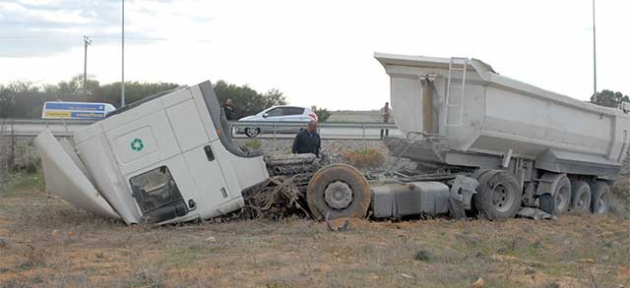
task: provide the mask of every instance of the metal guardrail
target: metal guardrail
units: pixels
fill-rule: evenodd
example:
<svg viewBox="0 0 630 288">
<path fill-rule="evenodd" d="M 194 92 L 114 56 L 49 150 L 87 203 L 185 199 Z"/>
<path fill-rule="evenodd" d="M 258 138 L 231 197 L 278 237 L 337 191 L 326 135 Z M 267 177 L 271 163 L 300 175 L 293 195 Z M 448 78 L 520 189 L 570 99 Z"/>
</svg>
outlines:
<svg viewBox="0 0 630 288">
<path fill-rule="evenodd" d="M 49 129 L 55 136 L 62 137 L 72 136 L 73 133 L 95 122 L 95 120 L 63 120 L 25 119 L 0 119 L 0 136 L 33 137 L 37 135 L 45 129 Z M 363 123 L 345 122 L 325 122 L 317 124 L 323 139 L 376 139 L 380 138 L 380 129 L 387 129 L 393 134 L 399 133 L 395 124 L 367 122 Z M 261 134 L 256 137 L 262 138 L 284 138 L 293 137 L 296 132 L 301 128 L 306 128 L 306 123 L 302 122 L 274 121 L 231 121 L 230 124 L 233 129 L 233 134 L 236 138 L 243 137 L 248 137 L 238 132 L 243 132 L 245 128 L 254 129 L 260 129 Z"/>
</svg>

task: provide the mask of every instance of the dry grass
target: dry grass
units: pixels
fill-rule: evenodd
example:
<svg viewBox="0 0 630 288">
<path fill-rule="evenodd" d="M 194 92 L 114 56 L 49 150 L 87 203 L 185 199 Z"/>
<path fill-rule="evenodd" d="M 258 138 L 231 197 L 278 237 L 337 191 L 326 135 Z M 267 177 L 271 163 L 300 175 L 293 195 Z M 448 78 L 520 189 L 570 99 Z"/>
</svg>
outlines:
<svg viewBox="0 0 630 288">
<path fill-rule="evenodd" d="M 245 144 L 243 145 L 252 150 L 260 150 L 262 146 L 261 140 L 256 138 L 253 139 L 250 139 L 245 142 Z"/>
<path fill-rule="evenodd" d="M 360 169 L 374 169 L 382 166 L 385 161 L 385 156 L 382 152 L 375 148 L 362 148 L 354 150 L 343 151 L 341 155 L 344 162 Z"/>
<path fill-rule="evenodd" d="M 280 222 L 248 221 L 212 224 L 206 223 L 152 228 L 144 226 L 129 227 L 119 222 L 105 220 L 74 209 L 58 199 L 42 192 L 43 184 L 39 175 L 29 175 L 16 182 L 16 189 L 0 200 L 0 236 L 10 242 L 10 246 L 0 248 L 0 287 L 465 287 L 482 277 L 486 287 L 617 287 L 630 285 L 630 222 L 619 218 L 567 215 L 558 221 L 540 222 L 518 219 L 500 222 L 432 220 L 395 223 L 385 222 L 351 221 L 349 231 L 334 233 L 328 231 L 325 224 L 299 219 L 288 219 Z"/>
</svg>

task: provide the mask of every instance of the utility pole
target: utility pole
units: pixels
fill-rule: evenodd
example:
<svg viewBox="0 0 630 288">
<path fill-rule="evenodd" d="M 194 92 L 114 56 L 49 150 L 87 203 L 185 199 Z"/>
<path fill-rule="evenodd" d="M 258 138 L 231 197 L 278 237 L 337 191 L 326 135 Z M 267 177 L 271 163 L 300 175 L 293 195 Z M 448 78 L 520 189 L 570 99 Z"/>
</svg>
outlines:
<svg viewBox="0 0 630 288">
<path fill-rule="evenodd" d="M 87 98 L 87 51 L 88 45 L 92 45 L 92 41 L 86 36 L 83 37 L 84 43 L 84 64 L 83 91 L 84 98 Z"/>
<path fill-rule="evenodd" d="M 124 24 L 124 19 L 125 21 L 124 12 L 124 0 L 122 0 L 122 71 L 121 92 L 121 107 L 125 107 L 125 89 L 124 68 L 124 31 L 125 33 Z"/>
<path fill-rule="evenodd" d="M 593 16 L 592 14 L 593 22 L 593 72 L 594 92 L 595 100 L 598 101 L 597 92 L 597 72 L 596 51 L 596 35 L 595 14 L 595 0 L 592 0 L 592 10 Z"/>
</svg>

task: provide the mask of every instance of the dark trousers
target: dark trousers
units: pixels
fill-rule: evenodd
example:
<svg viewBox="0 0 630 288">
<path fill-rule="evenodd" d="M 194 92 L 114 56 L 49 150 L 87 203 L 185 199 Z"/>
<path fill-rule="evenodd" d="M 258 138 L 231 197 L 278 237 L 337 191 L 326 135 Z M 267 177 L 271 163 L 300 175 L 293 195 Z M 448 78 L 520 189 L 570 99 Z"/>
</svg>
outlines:
<svg viewBox="0 0 630 288">
<path fill-rule="evenodd" d="M 380 138 L 381 140 L 384 138 L 384 134 L 386 136 L 388 136 L 388 134 L 389 130 L 387 129 L 381 129 L 380 132 Z"/>
</svg>

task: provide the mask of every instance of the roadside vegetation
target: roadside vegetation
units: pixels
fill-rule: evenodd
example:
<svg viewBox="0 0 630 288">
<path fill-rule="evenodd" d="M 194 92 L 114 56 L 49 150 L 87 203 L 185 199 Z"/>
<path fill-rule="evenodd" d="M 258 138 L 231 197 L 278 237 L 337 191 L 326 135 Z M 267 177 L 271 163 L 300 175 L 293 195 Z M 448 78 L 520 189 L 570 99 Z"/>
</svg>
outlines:
<svg viewBox="0 0 630 288">
<path fill-rule="evenodd" d="M 375 148 L 367 147 L 357 149 L 344 151 L 342 152 L 343 162 L 344 162 L 360 169 L 374 169 L 380 167 L 385 161 L 385 156 L 382 152 Z"/>
</svg>

